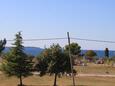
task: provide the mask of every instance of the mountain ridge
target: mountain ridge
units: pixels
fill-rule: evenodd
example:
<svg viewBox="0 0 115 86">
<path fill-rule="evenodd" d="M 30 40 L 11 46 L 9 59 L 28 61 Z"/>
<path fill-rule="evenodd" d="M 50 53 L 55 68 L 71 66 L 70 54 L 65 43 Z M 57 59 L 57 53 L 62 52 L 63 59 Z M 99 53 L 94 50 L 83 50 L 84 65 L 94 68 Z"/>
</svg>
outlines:
<svg viewBox="0 0 115 86">
<path fill-rule="evenodd" d="M 27 54 L 35 56 L 39 55 L 44 49 L 37 47 L 24 47 L 24 52 Z M 12 48 L 10 47 L 6 47 L 4 50 L 5 53 L 10 52 L 8 51 Z"/>
<path fill-rule="evenodd" d="M 24 49 L 25 53 L 36 56 L 40 54 L 44 49 L 39 47 L 24 47 Z M 94 50 L 97 54 L 97 56 L 101 58 L 104 57 L 104 52 L 105 54 L 104 50 Z M 110 57 L 115 56 L 115 50 L 109 50 Z M 5 53 L 9 51 L 11 47 L 6 47 L 4 51 Z M 81 54 L 83 54 L 89 50 L 81 50 Z"/>
</svg>

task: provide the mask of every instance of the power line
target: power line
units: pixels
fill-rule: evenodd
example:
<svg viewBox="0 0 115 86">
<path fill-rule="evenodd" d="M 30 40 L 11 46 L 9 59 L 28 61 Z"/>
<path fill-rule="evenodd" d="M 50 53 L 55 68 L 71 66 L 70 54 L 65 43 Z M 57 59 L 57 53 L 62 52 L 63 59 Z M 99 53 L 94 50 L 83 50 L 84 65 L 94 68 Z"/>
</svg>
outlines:
<svg viewBox="0 0 115 86">
<path fill-rule="evenodd" d="M 76 38 L 70 38 L 73 39 L 78 40 L 91 41 L 98 42 L 111 43 L 115 43 L 115 41 L 113 41 L 101 40 L 89 39 Z"/>
<path fill-rule="evenodd" d="M 23 41 L 44 41 L 47 40 L 45 41 L 50 40 L 59 40 L 68 39 L 66 38 L 48 38 L 44 39 L 23 39 Z M 9 41 L 15 41 L 13 40 L 6 40 Z"/>
<path fill-rule="evenodd" d="M 77 38 L 73 38 L 71 37 L 70 39 L 76 40 L 87 41 L 99 42 L 110 43 L 115 43 L 115 41 L 111 41 L 103 40 L 89 39 Z M 62 40 L 69 39 L 65 37 L 66 38 L 51 38 L 39 39 L 23 39 L 23 41 L 41 41 L 54 40 Z M 6 41 L 11 41 L 11 42 L 15 40 L 8 40 Z"/>
</svg>

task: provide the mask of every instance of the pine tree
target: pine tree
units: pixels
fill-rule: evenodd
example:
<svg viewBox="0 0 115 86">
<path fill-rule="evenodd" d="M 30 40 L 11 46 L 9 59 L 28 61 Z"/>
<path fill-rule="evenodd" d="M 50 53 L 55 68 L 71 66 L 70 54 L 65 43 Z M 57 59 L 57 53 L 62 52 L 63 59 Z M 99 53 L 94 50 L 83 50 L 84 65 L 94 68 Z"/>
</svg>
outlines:
<svg viewBox="0 0 115 86">
<path fill-rule="evenodd" d="M 21 32 L 20 32 L 16 34 L 15 43 L 14 43 L 12 48 L 11 49 L 5 57 L 3 63 L 2 64 L 2 68 L 3 72 L 4 72 L 9 76 L 16 76 L 18 79 L 19 77 L 20 83 L 18 86 L 23 86 L 22 79 L 24 77 L 26 77 L 30 75 L 31 74 L 30 70 L 32 66 L 32 65 L 27 56 L 24 52 L 24 46 L 22 44 L 24 43 L 22 41 L 23 39 L 21 35 Z"/>
</svg>

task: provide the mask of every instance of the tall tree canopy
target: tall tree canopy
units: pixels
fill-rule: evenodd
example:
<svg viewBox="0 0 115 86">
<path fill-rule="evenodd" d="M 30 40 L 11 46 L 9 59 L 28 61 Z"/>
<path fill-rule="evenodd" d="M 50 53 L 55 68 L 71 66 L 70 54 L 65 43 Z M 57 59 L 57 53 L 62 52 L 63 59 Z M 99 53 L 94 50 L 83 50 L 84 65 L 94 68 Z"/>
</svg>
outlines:
<svg viewBox="0 0 115 86">
<path fill-rule="evenodd" d="M 22 79 L 22 77 L 25 77 L 31 74 L 30 72 L 31 66 L 32 66 L 30 61 L 29 60 L 27 56 L 24 52 L 24 46 L 22 44 L 23 42 L 22 41 L 23 39 L 20 32 L 16 34 L 15 43 L 14 43 L 12 48 L 11 49 L 5 57 L 4 60 L 2 64 L 2 68 L 3 72 L 10 76 L 15 76 L 20 79 L 20 83 L 19 86 L 23 86 Z"/>
<path fill-rule="evenodd" d="M 85 54 L 85 56 L 92 57 L 96 56 L 97 54 L 92 50 L 88 50 Z"/>
<path fill-rule="evenodd" d="M 96 52 L 92 50 L 88 50 L 85 54 L 85 55 L 87 58 L 88 59 L 91 61 L 94 60 L 94 57 L 97 56 Z"/>
<path fill-rule="evenodd" d="M 79 55 L 81 51 L 81 47 L 76 43 L 71 43 L 70 46 L 70 51 L 72 55 Z M 65 48 L 65 50 L 68 54 L 69 50 L 69 45 L 66 45 Z"/>
<path fill-rule="evenodd" d="M 40 72 L 41 72 L 41 74 L 49 73 L 50 75 L 55 74 L 54 85 L 54 86 L 58 86 L 56 84 L 57 77 L 60 73 L 69 72 L 71 71 L 69 58 L 68 55 L 66 55 L 63 51 L 63 50 L 60 46 L 59 44 L 54 44 L 50 46 L 50 48 L 44 50 L 42 54 L 41 56 L 40 54 L 41 60 L 40 59 L 39 63 L 38 67 Z"/>
<path fill-rule="evenodd" d="M 105 48 L 105 57 L 109 57 L 109 49 L 107 48 Z"/>
</svg>

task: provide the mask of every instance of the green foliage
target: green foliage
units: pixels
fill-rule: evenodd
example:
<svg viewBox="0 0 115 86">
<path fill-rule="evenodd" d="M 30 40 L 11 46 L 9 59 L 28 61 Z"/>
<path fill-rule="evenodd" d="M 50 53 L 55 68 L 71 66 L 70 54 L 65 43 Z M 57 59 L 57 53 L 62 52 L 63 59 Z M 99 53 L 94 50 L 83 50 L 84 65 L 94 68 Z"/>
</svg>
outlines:
<svg viewBox="0 0 115 86">
<path fill-rule="evenodd" d="M 6 55 L 2 64 L 2 68 L 3 72 L 7 74 L 9 76 L 15 76 L 21 79 L 23 78 L 21 77 L 26 77 L 31 74 L 30 71 L 30 70 L 32 66 L 31 62 L 28 58 L 26 54 L 24 52 L 24 45 L 23 47 L 22 42 L 23 44 L 22 39 L 20 31 L 17 35 L 16 33 L 16 37 L 14 45 L 13 43 L 14 47 L 11 48 L 11 49 Z"/>
<path fill-rule="evenodd" d="M 109 49 L 107 47 L 105 50 L 105 57 L 109 57 Z"/>
<path fill-rule="evenodd" d="M 70 51 L 72 55 L 79 55 L 81 51 L 81 47 L 76 43 L 71 43 L 70 46 Z M 65 48 L 65 52 L 67 52 L 68 54 L 69 50 L 69 45 L 66 45 Z"/>
<path fill-rule="evenodd" d="M 37 62 L 39 63 L 36 63 L 35 68 L 33 68 L 40 72 L 40 76 L 41 76 L 45 75 L 47 71 L 48 65 L 50 62 L 52 57 L 52 53 L 50 48 L 47 48 L 43 51 L 42 52 L 37 58 L 39 59 L 37 59 L 38 61 Z"/>
<path fill-rule="evenodd" d="M 6 43 L 6 39 L 2 40 L 0 40 L 0 55 L 1 53 L 5 48 Z"/>
<path fill-rule="evenodd" d="M 61 48 L 59 44 L 56 45 L 52 44 L 54 45 L 50 46 L 50 48 L 46 49 L 41 53 L 38 66 L 37 66 L 42 76 L 43 75 L 46 73 L 49 73 L 50 75 L 55 74 L 55 81 L 54 86 L 56 85 L 56 79 L 58 74 L 62 73 L 63 74 L 65 72 L 70 72 L 71 70 L 70 65 L 70 61 L 68 55 L 64 53 L 62 48 Z"/>
<path fill-rule="evenodd" d="M 89 57 L 93 57 L 98 55 L 92 50 L 88 50 L 85 54 L 85 56 Z"/>
<path fill-rule="evenodd" d="M 60 64 L 63 59 L 62 56 L 62 50 L 60 46 L 58 45 L 53 45 L 49 48 L 51 48 L 52 56 L 51 60 L 49 64 L 48 71 L 51 73 L 57 73 L 61 72 L 61 65 Z M 59 70 L 58 71 L 58 69 L 59 69 Z"/>
<path fill-rule="evenodd" d="M 58 44 L 56 45 L 53 44 L 50 48 L 44 50 L 39 57 L 40 58 L 39 61 L 39 67 L 38 67 L 41 72 L 44 70 L 45 71 L 47 71 L 47 73 L 60 73 L 71 70 L 68 68 L 70 64 L 69 58 L 67 54 L 64 53 L 62 49 Z"/>
<path fill-rule="evenodd" d="M 108 66 L 110 64 L 110 60 L 111 60 L 109 57 L 109 49 L 107 48 L 105 48 L 105 59 L 106 57 L 105 61 L 107 64 Z M 107 71 L 108 71 L 108 70 L 107 69 Z"/>
</svg>

